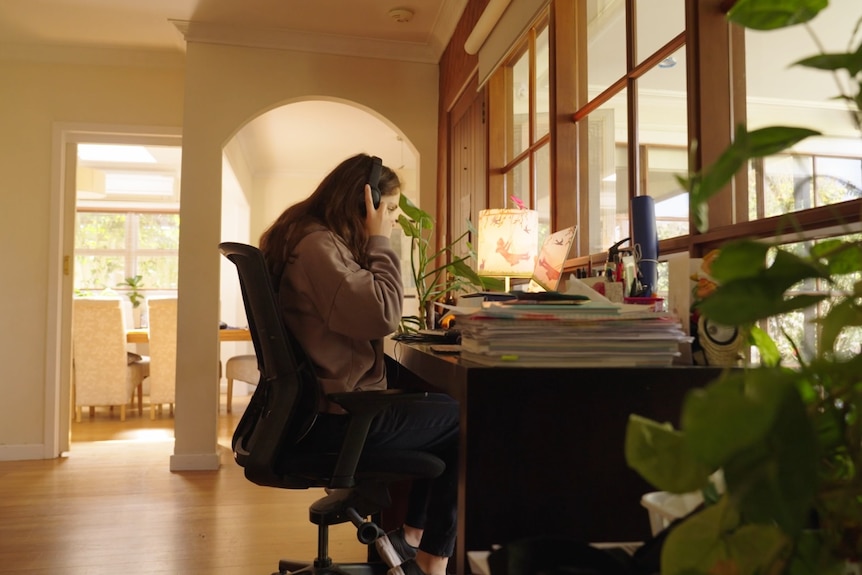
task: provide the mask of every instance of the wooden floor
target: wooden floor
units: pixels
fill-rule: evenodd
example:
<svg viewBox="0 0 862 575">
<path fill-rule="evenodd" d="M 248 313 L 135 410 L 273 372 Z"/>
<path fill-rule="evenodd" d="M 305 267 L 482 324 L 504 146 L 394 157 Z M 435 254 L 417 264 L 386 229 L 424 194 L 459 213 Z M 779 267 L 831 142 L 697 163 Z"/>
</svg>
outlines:
<svg viewBox="0 0 862 575">
<path fill-rule="evenodd" d="M 220 471 L 170 473 L 168 465 L 173 449 L 173 419 L 166 413 L 152 423 L 146 410 L 143 419 L 135 413 L 122 423 L 117 414 L 97 410 L 95 418 L 73 423 L 71 452 L 65 457 L 46 461 L 0 462 L 0 573 L 97 575 L 108 574 L 180 574 L 237 575 L 273 573 L 280 557 L 312 561 L 315 554 L 317 528 L 308 521 L 308 505 L 323 494 L 322 490 L 281 490 L 257 486 L 247 481 L 230 456 L 229 439 L 248 398 L 234 398 L 234 415 L 226 416 L 222 397 L 218 444 L 224 447 Z M 348 524 L 333 527 L 330 534 L 330 555 L 337 561 L 362 561 L 367 549 L 356 540 L 355 529 Z"/>
</svg>

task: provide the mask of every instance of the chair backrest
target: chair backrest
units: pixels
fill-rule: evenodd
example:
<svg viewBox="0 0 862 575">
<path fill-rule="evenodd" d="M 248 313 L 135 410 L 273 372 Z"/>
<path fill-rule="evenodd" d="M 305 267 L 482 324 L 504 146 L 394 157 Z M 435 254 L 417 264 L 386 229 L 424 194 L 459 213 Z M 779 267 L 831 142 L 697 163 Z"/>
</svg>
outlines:
<svg viewBox="0 0 862 575">
<path fill-rule="evenodd" d="M 177 297 L 155 297 L 147 299 L 149 334 L 149 354 L 150 358 L 149 379 L 149 392 L 151 404 L 175 403 L 176 387 L 176 357 L 177 335 Z"/>
<path fill-rule="evenodd" d="M 245 309 L 260 372 L 260 381 L 234 433 L 232 444 L 236 461 L 245 468 L 245 476 L 257 484 L 284 487 L 284 479 L 276 469 L 286 454 L 307 433 L 316 419 L 321 392 L 310 362 L 295 339 L 287 330 L 279 313 L 272 281 L 262 253 L 255 247 L 240 243 L 226 242 L 219 245 L 220 252 L 236 266 Z"/>
<path fill-rule="evenodd" d="M 126 335 L 121 300 L 112 298 L 74 298 L 73 303 L 72 336 L 75 392 L 75 406 L 121 405 L 130 401 L 132 385 L 128 365 L 126 345 Z"/>
</svg>

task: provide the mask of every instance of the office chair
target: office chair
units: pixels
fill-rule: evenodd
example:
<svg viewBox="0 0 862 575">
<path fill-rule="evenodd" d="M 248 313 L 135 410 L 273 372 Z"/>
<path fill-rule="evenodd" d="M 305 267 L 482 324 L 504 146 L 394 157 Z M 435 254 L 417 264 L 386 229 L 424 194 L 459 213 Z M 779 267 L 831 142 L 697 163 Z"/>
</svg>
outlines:
<svg viewBox="0 0 862 575">
<path fill-rule="evenodd" d="M 373 418 L 394 401 L 413 401 L 426 394 L 390 390 L 332 394 L 327 398 L 344 408 L 349 415 L 348 430 L 339 451 L 323 453 L 303 450 L 300 441 L 314 425 L 322 392 L 310 363 L 299 344 L 283 323 L 276 303 L 274 287 L 261 252 L 253 246 L 227 242 L 219 245 L 219 251 L 237 267 L 242 295 L 260 373 L 260 381 L 233 435 L 232 446 L 236 462 L 243 467 L 246 478 L 258 485 L 289 489 L 326 488 L 327 495 L 313 503 L 309 509 L 310 521 L 318 526 L 318 554 L 311 565 L 285 560 L 280 560 L 278 574 L 297 573 L 383 573 L 395 562 L 383 530 L 367 518 L 392 504 L 387 485 L 398 480 L 437 477 L 446 466 L 438 457 L 419 451 L 363 448 Z M 356 526 L 358 540 L 365 545 L 375 542 L 385 561 L 334 565 L 328 554 L 328 526 L 350 521 Z"/>
</svg>

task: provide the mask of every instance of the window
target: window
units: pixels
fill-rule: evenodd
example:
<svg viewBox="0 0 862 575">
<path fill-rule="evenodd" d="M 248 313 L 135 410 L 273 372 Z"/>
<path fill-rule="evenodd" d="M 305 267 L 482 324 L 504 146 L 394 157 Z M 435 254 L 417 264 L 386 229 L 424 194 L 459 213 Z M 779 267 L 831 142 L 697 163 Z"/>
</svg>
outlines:
<svg viewBox="0 0 862 575">
<path fill-rule="evenodd" d="M 497 81 L 506 87 L 496 92 L 505 96 L 496 100 L 497 106 L 492 105 L 492 118 L 505 118 L 505 134 L 502 142 L 490 141 L 491 196 L 498 199 L 491 207 L 512 207 L 511 198 L 515 197 L 527 207 L 538 210 L 540 222 L 540 240 L 548 233 L 551 213 L 550 152 L 550 52 L 548 19 L 544 18 L 530 30 L 526 38 L 498 74 Z"/>
<path fill-rule="evenodd" d="M 127 277 L 142 276 L 141 284 L 144 290 L 177 290 L 178 266 L 179 213 L 136 212 L 78 211 L 76 219 L 74 288 L 79 292 L 90 292 L 116 288 Z"/>
<path fill-rule="evenodd" d="M 581 3 L 576 18 L 586 20 L 587 56 L 585 69 L 576 69 L 573 73 L 587 81 L 586 95 L 576 105 L 575 119 L 586 134 L 586 152 L 581 151 L 581 190 L 587 189 L 580 222 L 581 234 L 587 234 L 589 253 L 599 253 L 630 235 L 629 207 L 631 198 L 640 194 L 654 197 L 661 238 L 688 234 L 688 201 L 673 175 L 687 170 L 687 131 L 685 27 L 685 4 L 680 0 L 664 3 L 661 10 L 635 11 L 634 18 L 626 18 L 626 9 L 636 9 L 637 4 L 596 0 Z M 637 38 L 637 46 L 629 46 L 625 38 Z M 556 193 L 571 193 L 568 189 Z"/>
<path fill-rule="evenodd" d="M 862 229 L 862 138 L 846 101 L 837 98 L 843 78 L 833 81 L 829 72 L 792 66 L 793 62 L 820 51 L 804 26 L 756 33 L 728 23 L 725 14 L 730 3 L 725 0 L 666 0 L 659 9 L 644 0 L 554 0 L 539 24 L 532 27 L 489 81 L 489 195 L 491 207 L 504 206 L 512 194 L 540 210 L 543 225 L 579 225 L 576 253 L 568 266 L 593 271 L 604 263 L 608 247 L 630 235 L 629 211 L 632 198 L 649 194 L 655 201 L 660 258 L 680 251 L 699 257 L 733 238 L 746 237 L 796 241 L 856 232 Z M 709 203 L 710 230 L 701 233 L 690 226 L 689 199 L 675 177 L 713 164 L 730 143 L 738 123 L 752 130 L 771 125 L 810 127 L 824 132 L 822 137 L 806 139 L 791 150 L 755 161 Z M 810 25 L 826 51 L 846 51 L 859 15 L 858 0 L 832 0 Z M 550 78 L 547 116 L 537 108 L 542 74 Z M 544 36 L 548 37 L 548 74 L 542 71 Z M 547 176 L 549 195 L 540 184 Z"/>
<path fill-rule="evenodd" d="M 101 143 L 80 143 L 77 150 L 74 288 L 79 293 L 90 293 L 116 289 L 126 279 L 140 275 L 141 291 L 177 290 L 178 266 L 180 172 L 182 151 L 180 146 Z"/>
<path fill-rule="evenodd" d="M 859 198 L 862 181 L 862 145 L 859 128 L 845 101 L 838 98 L 840 89 L 849 92 L 842 73 L 830 79 L 830 72 L 793 65 L 797 61 L 820 52 L 845 52 L 859 17 L 858 0 L 832 0 L 829 5 L 808 24 L 764 32 L 745 29 L 745 86 L 747 122 L 749 129 L 778 125 L 807 127 L 822 131 L 822 136 L 803 140 L 790 151 L 752 164 L 748 181 L 748 219 L 756 220 L 843 202 Z"/>
</svg>

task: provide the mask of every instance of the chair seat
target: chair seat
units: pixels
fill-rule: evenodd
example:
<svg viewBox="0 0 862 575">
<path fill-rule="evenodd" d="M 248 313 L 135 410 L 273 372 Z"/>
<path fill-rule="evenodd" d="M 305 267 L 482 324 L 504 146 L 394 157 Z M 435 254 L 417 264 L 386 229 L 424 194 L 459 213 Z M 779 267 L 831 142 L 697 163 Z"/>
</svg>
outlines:
<svg viewBox="0 0 862 575">
<path fill-rule="evenodd" d="M 429 453 L 409 450 L 365 452 L 360 458 L 354 478 L 358 484 L 366 480 L 390 482 L 410 479 L 438 477 L 446 467 L 439 458 Z M 293 488 L 327 487 L 330 483 L 332 471 L 338 458 L 337 453 L 315 453 L 306 455 L 292 455 L 284 460 L 269 481 L 262 477 L 258 478 L 267 481 L 263 484 L 250 477 L 255 483 L 274 487 Z"/>
<path fill-rule="evenodd" d="M 253 385 L 257 385 L 260 378 L 257 357 L 253 354 L 234 356 L 228 359 L 225 369 L 225 376 L 227 380 L 227 396 L 226 411 L 231 414 L 232 410 L 233 380 L 243 381 Z"/>
</svg>

